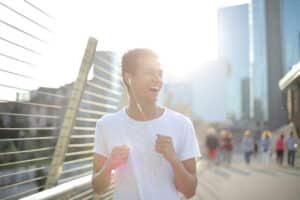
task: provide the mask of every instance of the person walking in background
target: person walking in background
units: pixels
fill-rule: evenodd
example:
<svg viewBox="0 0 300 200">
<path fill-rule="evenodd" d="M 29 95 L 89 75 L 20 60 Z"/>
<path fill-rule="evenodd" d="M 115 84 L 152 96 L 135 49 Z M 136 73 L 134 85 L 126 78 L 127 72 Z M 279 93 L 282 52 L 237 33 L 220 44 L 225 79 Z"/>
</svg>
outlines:
<svg viewBox="0 0 300 200">
<path fill-rule="evenodd" d="M 251 156 L 253 152 L 254 145 L 254 141 L 251 135 L 251 134 L 250 130 L 246 130 L 244 134 L 244 136 L 242 142 L 242 146 L 244 154 L 245 162 L 249 165 L 251 160 Z"/>
<path fill-rule="evenodd" d="M 218 148 L 217 163 L 218 165 L 222 164 L 225 160 L 225 154 L 226 154 L 225 150 L 226 152 L 225 147 L 225 139 L 226 131 L 224 130 L 223 129 L 220 133 L 220 134 L 218 138 Z"/>
<path fill-rule="evenodd" d="M 261 147 L 262 151 L 262 160 L 265 167 L 269 162 L 270 158 L 271 144 L 271 137 L 272 135 L 270 131 L 264 131 L 262 135 Z"/>
<path fill-rule="evenodd" d="M 293 133 L 294 132 L 290 132 L 290 135 L 286 141 L 288 152 L 288 166 L 290 167 L 294 167 L 295 157 L 296 150 L 298 145 L 297 140 Z"/>
<path fill-rule="evenodd" d="M 276 147 L 276 160 L 279 165 L 282 165 L 283 163 L 284 150 L 285 146 L 284 137 L 283 133 L 281 133 L 278 139 L 277 138 L 275 149 Z"/>
<path fill-rule="evenodd" d="M 259 150 L 258 149 L 258 143 L 255 139 L 254 141 L 254 145 L 253 154 L 254 158 L 256 158 Z"/>
<path fill-rule="evenodd" d="M 213 128 L 209 128 L 207 132 L 206 142 L 205 142 L 207 150 L 208 160 L 209 160 L 208 164 L 210 165 L 212 164 L 216 164 L 215 161 L 215 160 L 217 156 L 218 143 L 218 139 L 216 135 L 216 130 Z"/>
<path fill-rule="evenodd" d="M 232 138 L 232 133 L 228 131 L 225 131 L 224 142 L 225 158 L 225 163 L 229 166 L 231 164 L 232 154 L 233 147 Z"/>
</svg>

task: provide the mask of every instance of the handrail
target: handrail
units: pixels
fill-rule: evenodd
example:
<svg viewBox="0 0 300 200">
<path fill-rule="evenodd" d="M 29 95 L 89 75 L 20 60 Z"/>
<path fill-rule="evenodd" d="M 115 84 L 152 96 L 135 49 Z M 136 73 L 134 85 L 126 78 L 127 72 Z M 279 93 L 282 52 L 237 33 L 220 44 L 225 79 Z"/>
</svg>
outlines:
<svg viewBox="0 0 300 200">
<path fill-rule="evenodd" d="M 82 177 L 75 180 L 70 181 L 57 186 L 43 191 L 20 199 L 21 200 L 42 200 L 59 199 L 59 197 L 68 193 L 72 193 L 76 191 L 78 192 L 83 190 L 82 189 L 87 187 L 91 187 L 91 181 L 92 177 L 91 175 L 87 175 L 89 176 Z"/>
<path fill-rule="evenodd" d="M 88 176 L 81 177 L 74 180 L 70 181 L 67 182 L 54 187 L 34 194 L 20 199 L 21 200 L 49 200 L 60 199 L 62 198 L 67 199 L 73 196 L 73 195 L 77 195 L 84 191 L 85 191 L 92 188 L 91 179 L 92 181 L 92 175 L 86 175 Z M 100 195 L 95 195 L 97 196 L 101 199 L 103 197 L 112 197 L 113 193 L 114 185 L 112 184 L 104 193 Z M 91 191 L 93 195 L 93 191 L 91 190 Z"/>
</svg>

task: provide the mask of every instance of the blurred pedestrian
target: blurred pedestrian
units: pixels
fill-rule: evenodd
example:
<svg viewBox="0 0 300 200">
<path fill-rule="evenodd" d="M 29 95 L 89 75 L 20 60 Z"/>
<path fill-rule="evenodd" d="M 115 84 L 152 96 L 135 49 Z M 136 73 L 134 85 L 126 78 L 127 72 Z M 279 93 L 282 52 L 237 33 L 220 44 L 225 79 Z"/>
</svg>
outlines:
<svg viewBox="0 0 300 200">
<path fill-rule="evenodd" d="M 256 159 L 258 152 L 258 146 L 257 141 L 254 141 L 254 147 L 253 151 L 253 155 Z"/>
<path fill-rule="evenodd" d="M 284 137 L 283 133 L 281 133 L 276 142 L 276 147 L 275 145 L 276 151 L 276 160 L 279 165 L 282 165 L 283 163 L 283 159 L 285 146 Z"/>
<path fill-rule="evenodd" d="M 262 160 L 265 167 L 269 162 L 270 158 L 271 146 L 271 141 L 272 133 L 269 131 L 267 130 L 263 132 L 262 137 L 261 145 L 262 153 Z"/>
<path fill-rule="evenodd" d="M 244 134 L 243 141 L 242 139 L 242 144 L 244 155 L 245 160 L 246 164 L 250 164 L 251 158 L 251 156 L 253 152 L 254 145 L 254 141 L 251 135 L 251 134 L 250 130 L 246 130 Z"/>
<path fill-rule="evenodd" d="M 223 163 L 225 160 L 225 139 L 226 131 L 224 130 L 223 129 L 220 133 L 220 134 L 218 138 L 218 148 L 217 163 L 218 165 Z"/>
<path fill-rule="evenodd" d="M 290 132 L 290 135 L 286 142 L 288 151 L 288 166 L 290 167 L 294 167 L 295 160 L 295 156 L 296 150 L 298 145 L 297 140 L 293 133 L 294 132 Z"/>
<path fill-rule="evenodd" d="M 232 137 L 232 133 L 228 131 L 226 131 L 225 134 L 224 141 L 225 157 L 225 162 L 228 166 L 229 165 L 231 164 L 232 154 L 233 146 Z"/>
<path fill-rule="evenodd" d="M 207 152 L 209 163 L 209 165 L 214 164 L 216 164 L 217 151 L 218 147 L 218 139 L 216 135 L 216 130 L 213 128 L 209 128 L 207 132 L 206 143 Z"/>
</svg>

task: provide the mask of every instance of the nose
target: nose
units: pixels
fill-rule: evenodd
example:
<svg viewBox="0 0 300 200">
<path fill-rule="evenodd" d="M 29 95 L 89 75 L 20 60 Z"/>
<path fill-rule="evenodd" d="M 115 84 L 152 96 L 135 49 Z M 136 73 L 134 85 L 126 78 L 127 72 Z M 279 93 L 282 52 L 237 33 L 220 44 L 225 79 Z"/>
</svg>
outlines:
<svg viewBox="0 0 300 200">
<path fill-rule="evenodd" d="M 162 82 L 162 76 L 160 74 L 156 74 L 152 76 L 152 80 L 154 83 L 158 83 L 161 84 Z"/>
</svg>

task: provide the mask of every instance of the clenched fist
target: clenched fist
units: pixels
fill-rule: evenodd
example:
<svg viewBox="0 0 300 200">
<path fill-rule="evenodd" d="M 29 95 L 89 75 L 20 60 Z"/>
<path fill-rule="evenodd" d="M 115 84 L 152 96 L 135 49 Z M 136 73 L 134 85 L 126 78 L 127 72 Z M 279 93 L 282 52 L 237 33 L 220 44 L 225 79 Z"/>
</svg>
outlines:
<svg viewBox="0 0 300 200">
<path fill-rule="evenodd" d="M 169 136 L 162 135 L 158 134 L 157 137 L 155 145 L 155 151 L 163 155 L 164 158 L 170 162 L 176 160 L 177 158 L 173 145 L 172 138 Z"/>
<path fill-rule="evenodd" d="M 123 146 L 115 146 L 112 150 L 112 151 L 111 155 L 109 159 L 111 164 L 113 168 L 114 169 L 115 169 L 122 165 L 127 163 L 129 154 L 129 147 L 125 145 L 121 145 Z"/>
</svg>

